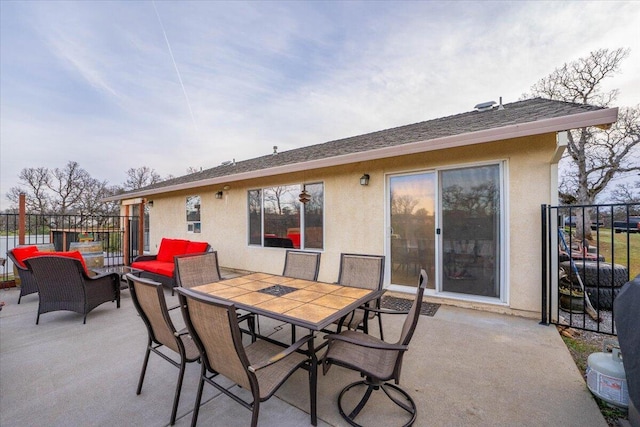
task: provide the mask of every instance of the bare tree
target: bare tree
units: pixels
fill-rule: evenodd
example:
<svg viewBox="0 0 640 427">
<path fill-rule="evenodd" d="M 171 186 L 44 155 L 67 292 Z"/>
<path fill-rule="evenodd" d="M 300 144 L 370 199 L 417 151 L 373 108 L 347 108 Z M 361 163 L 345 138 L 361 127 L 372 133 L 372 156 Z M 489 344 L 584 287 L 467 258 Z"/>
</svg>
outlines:
<svg viewBox="0 0 640 427">
<path fill-rule="evenodd" d="M 78 207 L 81 213 L 91 216 L 97 216 L 102 215 L 115 216 L 119 215 L 119 204 L 116 202 L 102 202 L 103 198 L 116 194 L 120 188 L 109 186 L 106 181 L 100 181 L 96 179 L 92 179 L 87 182 L 85 189 L 78 201 Z"/>
<path fill-rule="evenodd" d="M 198 167 L 190 166 L 186 169 L 186 173 L 188 174 L 192 174 L 200 172 L 203 170 L 202 167 Z"/>
<path fill-rule="evenodd" d="M 54 213 L 62 214 L 77 213 L 80 206 L 80 202 L 82 195 L 91 184 L 91 180 L 93 180 L 88 172 L 80 167 L 78 163 L 74 161 L 69 161 L 64 169 L 55 168 L 51 173 L 52 177 L 49 182 L 48 188 L 54 194 L 51 198 L 51 207 Z"/>
<path fill-rule="evenodd" d="M 19 175 L 19 179 L 21 186 L 10 188 L 7 197 L 16 207 L 18 207 L 20 194 L 26 194 L 26 209 L 30 212 L 46 213 L 51 211 L 51 204 L 49 195 L 47 191 L 51 177 L 48 169 L 43 167 L 37 168 L 26 168 L 21 171 Z"/>
<path fill-rule="evenodd" d="M 629 207 L 629 215 L 640 215 L 640 181 L 636 181 L 635 183 L 630 183 L 618 184 L 612 192 L 611 197 L 615 203 L 636 204 Z"/>
<path fill-rule="evenodd" d="M 567 161 L 561 179 L 561 199 L 579 204 L 594 204 L 598 195 L 607 187 L 613 178 L 635 171 L 640 170 L 640 165 L 638 161 L 640 137 L 640 105 L 632 108 L 621 109 L 618 122 L 607 130 L 592 128 L 583 128 L 569 132 L 569 143 L 565 154 Z M 531 87 L 531 93 L 525 97 L 539 96 L 556 100 L 607 107 L 616 99 L 619 90 L 603 91 L 602 84 L 604 80 L 618 73 L 622 62 L 629 54 L 629 50 L 620 48 L 615 50 L 603 49 L 592 52 L 586 57 L 565 64 Z"/>
<path fill-rule="evenodd" d="M 613 179 L 640 169 L 638 159 L 640 148 L 640 105 L 630 108 L 620 109 L 619 120 L 608 129 L 582 128 L 568 132 L 568 147 L 562 162 L 559 196 L 564 203 L 587 205 L 595 204 L 597 198 L 607 187 Z M 604 80 L 613 76 L 619 72 L 622 61 L 630 54 L 628 49 L 619 48 L 614 50 L 602 49 L 592 52 L 587 56 L 565 64 L 531 87 L 531 94 L 524 97 L 540 96 L 546 98 L 569 102 L 607 107 L 616 99 L 619 90 L 603 91 L 602 84 Z M 592 238 L 590 210 L 585 209 L 578 212 L 576 232 L 577 237 Z"/>
<path fill-rule="evenodd" d="M 20 194 L 26 194 L 26 209 L 32 213 L 63 214 L 78 213 L 83 208 L 80 202 L 83 195 L 93 184 L 94 180 L 87 171 L 81 168 L 77 162 L 69 161 L 63 169 L 56 168 L 52 170 L 44 167 L 32 168 L 24 168 L 19 175 L 21 186 L 13 187 L 9 190 L 8 199 L 17 206 Z"/>
<path fill-rule="evenodd" d="M 138 168 L 131 168 L 126 171 L 127 178 L 124 184 L 124 190 L 129 191 L 139 189 L 162 181 L 161 176 L 153 169 L 147 166 L 143 166 Z"/>
</svg>

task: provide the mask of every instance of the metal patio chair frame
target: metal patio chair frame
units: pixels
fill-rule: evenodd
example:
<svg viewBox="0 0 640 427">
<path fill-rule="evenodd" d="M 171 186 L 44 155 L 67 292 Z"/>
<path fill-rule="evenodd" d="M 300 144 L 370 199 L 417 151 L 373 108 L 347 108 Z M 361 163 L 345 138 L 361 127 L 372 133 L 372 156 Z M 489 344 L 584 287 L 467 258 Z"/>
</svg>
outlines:
<svg viewBox="0 0 640 427">
<path fill-rule="evenodd" d="M 244 347 L 235 306 L 230 302 L 218 299 L 184 288 L 176 288 L 187 327 L 201 354 L 202 366 L 196 401 L 193 412 L 192 427 L 197 424 L 199 409 L 205 382 L 215 387 L 220 391 L 252 411 L 251 427 L 255 427 L 258 422 L 260 403 L 269 399 L 296 369 L 302 368 L 309 371 L 310 401 L 311 408 L 315 408 L 316 403 L 311 391 L 316 387 L 317 375 L 311 367 L 310 357 L 299 349 L 314 337 L 309 334 L 288 347 L 267 339 L 260 339 Z M 214 380 L 219 375 L 224 376 L 252 394 L 252 401 L 245 400 Z"/>
<path fill-rule="evenodd" d="M 179 372 L 170 419 L 171 426 L 175 423 L 184 375 L 187 363 L 195 362 L 200 359 L 200 352 L 186 330 L 177 331 L 171 319 L 167 306 L 162 283 L 146 278 L 139 277 L 130 273 L 126 275 L 129 284 L 130 292 L 135 308 L 146 326 L 148 334 L 148 341 L 146 347 L 144 359 L 136 391 L 136 396 L 141 394 L 143 384 L 150 355 L 152 352 L 179 369 Z M 179 356 L 180 360 L 177 362 L 161 351 L 163 347 L 171 350 Z"/>
<path fill-rule="evenodd" d="M 361 373 L 366 379 L 347 385 L 341 392 L 338 398 L 338 405 L 340 414 L 350 425 L 359 427 L 355 420 L 367 403 L 372 393 L 377 390 L 382 390 L 394 404 L 400 407 L 410 415 L 410 419 L 404 426 L 409 426 L 413 424 L 417 416 L 417 409 L 415 403 L 409 394 L 398 386 L 400 379 L 403 357 L 409 348 L 409 344 L 414 333 L 419 319 L 423 296 L 428 280 L 427 273 L 422 269 L 420 275 L 418 289 L 413 304 L 408 312 L 401 312 L 372 308 L 381 313 L 396 314 L 407 313 L 398 342 L 392 344 L 362 332 L 349 330 L 336 334 L 327 335 L 328 349 L 322 361 L 325 376 L 332 363 Z M 347 414 L 343 406 L 343 398 L 349 390 L 360 386 L 366 386 L 365 393 L 352 411 Z M 393 393 L 397 393 L 403 397 L 404 401 L 394 397 Z M 386 381 L 394 380 L 394 384 Z"/>
</svg>

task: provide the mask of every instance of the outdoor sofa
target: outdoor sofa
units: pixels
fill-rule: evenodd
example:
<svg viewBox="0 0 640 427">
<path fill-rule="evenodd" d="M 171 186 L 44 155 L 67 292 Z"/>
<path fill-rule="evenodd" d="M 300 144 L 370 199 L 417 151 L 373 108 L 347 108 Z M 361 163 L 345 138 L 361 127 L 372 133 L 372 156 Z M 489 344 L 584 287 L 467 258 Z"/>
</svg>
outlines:
<svg viewBox="0 0 640 427">
<path fill-rule="evenodd" d="M 180 255 L 200 253 L 204 253 L 210 251 L 210 245 L 205 242 L 197 242 L 188 240 L 163 238 L 160 245 L 157 255 L 142 255 L 135 258 L 131 265 L 132 268 L 142 270 L 140 277 L 148 278 L 161 283 L 167 287 L 172 288 L 177 286 L 175 271 L 174 257 Z"/>
</svg>

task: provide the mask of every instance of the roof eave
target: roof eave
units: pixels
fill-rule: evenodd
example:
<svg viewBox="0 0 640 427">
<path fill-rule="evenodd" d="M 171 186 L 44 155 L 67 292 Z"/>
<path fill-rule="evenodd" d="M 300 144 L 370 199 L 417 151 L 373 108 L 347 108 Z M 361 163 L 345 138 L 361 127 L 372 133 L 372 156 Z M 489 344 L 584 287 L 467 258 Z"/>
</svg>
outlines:
<svg viewBox="0 0 640 427">
<path fill-rule="evenodd" d="M 103 199 L 103 201 L 111 201 L 142 197 L 243 180 L 266 177 L 281 174 L 328 167 L 418 153 L 478 144 L 489 142 L 582 128 L 584 127 L 609 125 L 617 121 L 618 113 L 618 107 L 582 113 L 489 129 L 427 140 L 423 140 L 405 144 L 309 161 L 223 176 L 202 180 L 128 193 L 124 195 L 114 196 Z"/>
</svg>

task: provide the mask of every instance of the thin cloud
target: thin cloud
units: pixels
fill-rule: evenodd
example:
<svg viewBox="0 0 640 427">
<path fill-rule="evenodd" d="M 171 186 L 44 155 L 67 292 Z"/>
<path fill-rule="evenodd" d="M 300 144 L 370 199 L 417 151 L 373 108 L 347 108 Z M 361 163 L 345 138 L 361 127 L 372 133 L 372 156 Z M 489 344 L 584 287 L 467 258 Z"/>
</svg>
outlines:
<svg viewBox="0 0 640 427">
<path fill-rule="evenodd" d="M 179 2 L 165 1 L 156 3 L 182 79 L 180 83 L 151 2 L 2 2 L 0 130 L 1 172 L 0 207 L 7 208 L 6 191 L 17 183 L 18 172 L 24 167 L 63 167 L 67 160 L 76 160 L 93 175 L 116 185 L 124 181 L 127 168 L 147 165 L 164 175 L 183 175 L 189 166 L 208 168 L 233 158 L 239 160 L 269 153 L 275 144 L 280 151 L 466 111 L 479 102 L 499 99 L 512 102 L 555 68 L 599 48 L 632 47 L 632 53 L 623 65 L 621 74 L 605 84 L 622 91 L 617 106 L 638 104 L 640 85 L 640 6 L 633 2 L 560 2 Z"/>
</svg>

